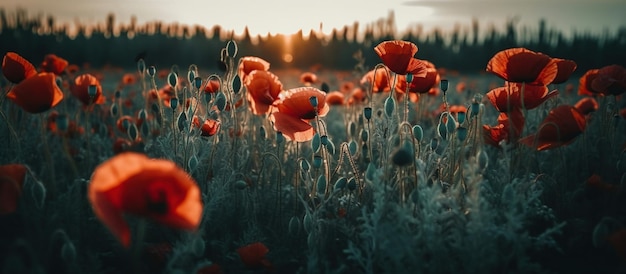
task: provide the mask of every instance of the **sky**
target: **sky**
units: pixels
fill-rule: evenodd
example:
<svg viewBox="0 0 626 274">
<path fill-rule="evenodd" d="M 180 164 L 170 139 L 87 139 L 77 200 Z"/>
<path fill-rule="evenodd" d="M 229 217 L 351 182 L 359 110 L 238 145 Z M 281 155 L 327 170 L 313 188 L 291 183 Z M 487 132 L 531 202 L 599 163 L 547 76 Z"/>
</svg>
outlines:
<svg viewBox="0 0 626 274">
<path fill-rule="evenodd" d="M 54 16 L 58 21 L 72 23 L 77 20 L 83 23 L 96 23 L 104 21 L 108 13 L 115 13 L 117 22 L 128 23 L 134 14 L 139 24 L 157 20 L 167 23 L 176 22 L 189 25 L 202 25 L 208 28 L 219 24 L 225 29 L 241 33 L 247 25 L 251 35 L 273 33 L 291 34 L 301 29 L 306 33 L 312 29 L 330 33 L 333 28 L 338 28 L 358 22 L 362 26 L 387 17 L 390 11 L 394 13 L 397 30 L 402 31 L 421 24 L 426 32 L 437 26 L 443 30 L 450 29 L 455 25 L 469 26 L 473 18 L 479 19 L 479 23 L 484 26 L 492 23 L 500 27 L 507 18 L 519 18 L 518 25 L 522 26 L 537 27 L 540 18 L 545 18 L 548 26 L 560 30 L 567 35 L 573 31 L 599 33 L 606 29 L 611 32 L 615 32 L 619 26 L 626 26 L 626 17 L 623 12 L 626 8 L 626 0 L 433 0 L 315 0 L 311 1 L 291 0 L 225 0 L 221 1 L 207 0 L 2 0 L 0 6 L 10 11 L 20 7 L 26 9 L 30 15 L 41 14 Z"/>
</svg>

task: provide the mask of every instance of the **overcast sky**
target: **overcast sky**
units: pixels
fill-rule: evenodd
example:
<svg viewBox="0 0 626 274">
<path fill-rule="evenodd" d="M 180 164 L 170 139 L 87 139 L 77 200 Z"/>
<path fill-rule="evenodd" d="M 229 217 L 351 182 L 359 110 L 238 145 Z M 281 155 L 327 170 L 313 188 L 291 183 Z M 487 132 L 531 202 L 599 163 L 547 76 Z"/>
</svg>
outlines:
<svg viewBox="0 0 626 274">
<path fill-rule="evenodd" d="M 334 28 L 340 28 L 358 21 L 363 25 L 387 16 L 390 11 L 394 11 L 398 31 L 419 24 L 427 31 L 436 26 L 449 30 L 456 22 L 467 27 L 473 18 L 479 18 L 479 23 L 484 26 L 490 23 L 501 25 L 507 18 L 520 17 L 519 24 L 536 27 L 540 18 L 546 18 L 549 27 L 558 28 L 567 34 L 573 30 L 598 33 L 606 29 L 613 32 L 620 26 L 626 26 L 626 0 L 525 0 L 521 1 L 501 0 L 333 0 L 302 1 L 298 0 L 237 0 L 231 1 L 193 0 L 3 0 L 0 6 L 10 11 L 18 7 L 26 8 L 31 15 L 39 13 L 55 16 L 60 22 L 73 22 L 77 19 L 84 23 L 103 22 L 109 11 L 115 14 L 118 22 L 129 22 L 132 14 L 136 16 L 139 23 L 156 20 L 168 23 L 175 22 L 192 25 L 199 24 L 208 27 L 218 24 L 239 34 L 247 25 L 252 34 L 281 33 L 293 33 L 301 29 L 307 32 L 311 29 L 317 30 L 323 22 L 323 31 L 328 33 Z"/>
</svg>

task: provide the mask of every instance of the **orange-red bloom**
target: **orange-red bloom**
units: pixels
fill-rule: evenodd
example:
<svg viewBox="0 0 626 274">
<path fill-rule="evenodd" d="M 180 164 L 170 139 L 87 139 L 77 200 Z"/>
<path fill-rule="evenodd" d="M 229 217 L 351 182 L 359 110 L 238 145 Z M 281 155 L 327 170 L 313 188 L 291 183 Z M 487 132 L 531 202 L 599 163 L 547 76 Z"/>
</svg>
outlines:
<svg viewBox="0 0 626 274">
<path fill-rule="evenodd" d="M 509 143 L 513 143 L 517 141 L 521 135 L 524 125 L 525 119 L 520 109 L 514 109 L 508 113 L 500 113 L 497 120 L 498 124 L 495 126 L 483 125 L 483 132 L 484 142 L 491 145 L 496 147 L 500 147 L 499 144 L 502 141 L 506 141 Z"/>
<path fill-rule="evenodd" d="M 92 175 L 88 191 L 89 200 L 96 215 L 110 230 L 118 239 L 124 247 L 129 247 L 131 239 L 131 233 L 123 215 L 127 213 L 147 218 L 173 228 L 191 230 L 196 230 L 201 220 L 203 206 L 201 200 L 199 188 L 192 177 L 170 160 L 150 159 L 141 153 L 125 152 L 111 158 L 97 167 Z"/>
<path fill-rule="evenodd" d="M 15 212 L 17 209 L 19 198 L 21 195 L 27 170 L 26 166 L 19 164 L 9 164 L 7 165 L 0 165 L 0 215 L 9 214 Z"/>
<path fill-rule="evenodd" d="M 220 81 L 216 79 L 210 79 L 206 85 L 204 91 L 206 93 L 216 93 L 219 91 L 220 87 Z"/>
<path fill-rule="evenodd" d="M 342 92 L 336 91 L 332 91 L 334 92 L 329 92 L 326 96 L 326 103 L 330 105 L 343 105 L 345 102 L 345 96 Z"/>
<path fill-rule="evenodd" d="M 238 74 L 242 82 L 245 82 L 246 77 L 254 70 L 259 70 L 268 71 L 270 67 L 270 63 L 263 59 L 258 57 L 250 56 L 245 56 L 240 59 L 238 69 Z"/>
<path fill-rule="evenodd" d="M 105 102 L 105 98 L 102 94 L 102 88 L 100 83 L 94 75 L 88 74 L 83 74 L 76 77 L 73 84 L 70 88 L 72 94 L 78 99 L 85 105 L 98 104 L 102 104 Z M 96 91 L 93 97 L 89 95 L 89 86 L 95 86 Z"/>
<path fill-rule="evenodd" d="M 517 108 L 534 109 L 550 98 L 558 95 L 558 91 L 556 90 L 550 92 L 546 86 L 542 85 L 536 85 L 521 83 L 506 83 L 505 87 L 499 87 L 492 90 L 487 93 L 486 96 L 498 111 L 502 112 L 506 112 L 510 109 Z"/>
<path fill-rule="evenodd" d="M 265 257 L 269 250 L 264 244 L 260 242 L 256 242 L 239 248 L 236 250 L 239 255 L 241 260 L 246 267 L 251 268 L 258 268 L 262 267 L 271 268 L 271 264 Z"/>
<path fill-rule="evenodd" d="M 47 54 L 44 58 L 44 60 L 41 65 L 43 71 L 47 72 L 51 72 L 57 75 L 61 75 L 69 64 L 68 61 L 54 54 Z"/>
<path fill-rule="evenodd" d="M 418 51 L 417 47 L 413 42 L 398 40 L 394 40 L 392 41 L 384 41 L 378 44 L 374 49 L 376 53 L 381 59 L 382 61 L 389 69 L 397 74 L 404 75 L 409 73 L 417 75 L 422 78 L 425 72 L 423 71 L 426 67 L 422 61 L 413 57 Z"/>
<path fill-rule="evenodd" d="M 283 90 L 283 86 L 276 75 L 268 71 L 262 70 L 255 70 L 249 74 L 244 83 L 248 92 L 247 93 L 247 99 L 250 105 L 252 112 L 256 115 L 266 115 L 269 111 L 269 107 L 278 99 L 279 93 Z"/>
<path fill-rule="evenodd" d="M 552 80 L 551 84 L 560 84 L 566 82 L 575 70 L 577 66 L 577 65 L 574 61 L 565 59 L 554 58 L 552 59 L 556 62 L 557 68 L 557 74 L 554 79 L 555 80 Z"/>
<path fill-rule="evenodd" d="M 317 75 L 311 72 L 305 72 L 301 74 L 299 79 L 302 84 L 309 86 L 317 82 L 318 78 Z"/>
<path fill-rule="evenodd" d="M 579 79 L 578 94 L 580 95 L 589 96 L 593 96 L 601 94 L 601 92 L 597 90 L 595 90 L 592 86 L 592 82 L 596 79 L 598 75 L 599 69 L 591 69 L 587 71 L 586 71 L 584 75 Z"/>
<path fill-rule="evenodd" d="M 614 95 L 616 96 L 626 92 L 626 69 L 619 65 L 610 65 L 601 68 L 598 70 L 597 77 L 591 82 L 591 86 L 593 90 L 598 91 L 606 95 Z"/>
<path fill-rule="evenodd" d="M 539 127 L 536 134 L 533 134 L 521 139 L 520 142 L 528 146 L 536 148 L 538 150 L 543 150 L 555 148 L 569 144 L 574 141 L 576 137 L 582 133 L 586 127 L 586 121 L 584 115 L 578 111 L 578 109 L 572 106 L 566 105 L 561 105 L 551 110 L 548 115 L 543 121 Z"/>
<path fill-rule="evenodd" d="M 382 67 L 380 68 L 371 70 L 368 72 L 361 78 L 360 83 L 364 85 L 368 84 L 372 85 L 372 93 L 383 92 L 387 92 L 391 90 L 391 83 L 392 79 L 390 79 L 390 75 L 386 67 Z"/>
<path fill-rule="evenodd" d="M 208 118 L 201 124 L 201 120 L 198 116 L 194 116 L 192 123 L 195 127 L 200 129 L 201 133 L 201 136 L 209 137 L 214 135 L 218 133 L 221 127 L 221 122 L 217 120 Z"/>
<path fill-rule="evenodd" d="M 48 110 L 60 103 L 63 98 L 63 93 L 57 85 L 56 82 L 56 76 L 51 73 L 40 73 L 25 79 L 15 86 L 8 92 L 7 97 L 27 112 L 34 113 L 40 113 Z"/>
<path fill-rule="evenodd" d="M 429 67 L 425 69 L 426 73 L 425 77 L 420 77 L 414 76 L 409 86 L 409 92 L 418 93 L 427 93 L 431 92 L 431 89 L 436 88 L 440 81 L 440 76 L 435 67 Z M 406 78 L 404 78 L 400 81 L 403 91 L 406 84 Z"/>
<path fill-rule="evenodd" d="M 2 72 L 6 79 L 15 84 L 19 83 L 25 79 L 38 74 L 33 64 L 28 61 L 18 54 L 14 52 L 7 52 L 4 57 L 2 63 Z"/>
<path fill-rule="evenodd" d="M 275 104 L 276 110 L 271 114 L 270 118 L 274 125 L 274 129 L 283 133 L 286 138 L 298 142 L 303 142 L 311 140 L 314 134 L 314 129 L 308 122 L 318 116 L 325 116 L 329 110 L 329 106 L 326 102 L 325 98 L 326 94 L 318 89 L 313 87 L 301 87 L 292 89 L 283 92 L 279 95 L 279 99 Z M 311 103 L 311 97 L 316 97 L 318 105 L 315 109 Z"/>
<path fill-rule="evenodd" d="M 487 65 L 486 71 L 490 72 L 509 82 L 520 83 L 527 83 L 537 85 L 546 85 L 552 82 L 555 78 L 558 72 L 557 61 L 545 54 L 539 53 L 523 48 L 510 48 L 496 53 L 490 60 Z"/>
</svg>

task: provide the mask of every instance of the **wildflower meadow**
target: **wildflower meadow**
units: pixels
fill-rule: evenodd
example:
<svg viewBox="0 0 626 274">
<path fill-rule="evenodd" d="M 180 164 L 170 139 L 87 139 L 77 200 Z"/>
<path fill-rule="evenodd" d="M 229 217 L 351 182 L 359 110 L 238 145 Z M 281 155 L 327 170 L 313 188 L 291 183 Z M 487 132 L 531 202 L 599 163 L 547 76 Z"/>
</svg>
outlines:
<svg viewBox="0 0 626 274">
<path fill-rule="evenodd" d="M 548 53 L 510 41 L 478 61 L 477 55 L 469 57 L 480 70 L 456 71 L 451 60 L 442 67 L 416 39 L 387 37 L 358 44 L 358 50 L 340 53 L 348 69 L 328 67 L 290 68 L 263 54 L 263 41 L 255 45 L 230 37 L 218 41 L 219 47 L 202 52 L 215 57 L 216 63 L 179 61 L 141 54 L 125 59 L 129 66 L 78 64 L 69 51 L 47 51 L 40 57 L 17 48 L 3 52 L 0 108 L 0 273 L 626 273 L 626 69 L 621 61 L 585 58 L 583 70 L 575 54 Z"/>
</svg>

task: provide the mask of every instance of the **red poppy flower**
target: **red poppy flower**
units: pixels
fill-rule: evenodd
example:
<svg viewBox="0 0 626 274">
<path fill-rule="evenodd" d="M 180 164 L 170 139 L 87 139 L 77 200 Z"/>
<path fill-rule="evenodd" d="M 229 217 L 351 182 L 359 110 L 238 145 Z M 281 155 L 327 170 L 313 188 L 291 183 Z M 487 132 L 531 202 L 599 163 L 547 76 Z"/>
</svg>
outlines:
<svg viewBox="0 0 626 274">
<path fill-rule="evenodd" d="M 283 86 L 276 75 L 268 71 L 262 70 L 255 70 L 249 74 L 244 83 L 248 92 L 247 93 L 247 99 L 250 105 L 252 112 L 256 115 L 266 115 L 269 111 L 269 107 L 278 99 L 279 93 L 283 90 Z"/>
<path fill-rule="evenodd" d="M 7 97 L 27 112 L 34 113 L 40 113 L 46 111 L 60 103 L 63 98 L 63 93 L 57 85 L 56 82 L 56 76 L 51 73 L 40 73 L 25 79 L 15 86 L 8 92 Z"/>
<path fill-rule="evenodd" d="M 67 66 L 66 70 L 68 74 L 72 75 L 77 73 L 80 69 L 78 65 L 74 64 L 71 64 Z"/>
<path fill-rule="evenodd" d="M 584 115 L 578 111 L 578 109 L 572 106 L 566 105 L 561 105 L 551 110 L 548 115 L 543 121 L 539 127 L 538 132 L 521 139 L 520 142 L 528 146 L 533 147 L 540 151 L 543 150 L 555 148 L 569 144 L 575 140 L 575 138 L 583 132 L 586 126 L 586 121 Z"/>
<path fill-rule="evenodd" d="M 19 198 L 21 195 L 27 170 L 26 166 L 19 164 L 9 164 L 7 165 L 0 165 L 0 215 L 9 214 L 15 212 L 17 209 Z"/>
<path fill-rule="evenodd" d="M 33 64 L 28 61 L 18 54 L 14 52 L 7 52 L 4 57 L 2 63 L 2 72 L 6 79 L 15 84 L 20 82 L 29 77 L 33 76 L 37 74 L 37 72 Z"/>
<path fill-rule="evenodd" d="M 619 113 L 622 118 L 625 119 L 626 119 L 626 108 L 621 108 L 623 109 L 620 109 Z"/>
<path fill-rule="evenodd" d="M 96 215 L 111 231 L 125 247 L 129 247 L 131 239 L 130 229 L 123 216 L 126 213 L 147 218 L 173 228 L 191 230 L 196 230 L 201 220 L 203 206 L 201 200 L 199 188 L 191 176 L 169 160 L 151 159 L 140 153 L 126 152 L 117 155 L 96 167 L 90 182 L 88 192 L 89 200 Z"/>
<path fill-rule="evenodd" d="M 238 74 L 243 83 L 247 77 L 253 70 L 259 70 L 268 71 L 270 67 L 270 63 L 263 59 L 258 57 L 250 56 L 245 56 L 240 59 L 238 69 Z"/>
<path fill-rule="evenodd" d="M 309 86 L 312 84 L 316 83 L 318 79 L 316 74 L 315 74 L 311 72 L 305 72 L 301 74 L 299 79 L 302 84 Z"/>
<path fill-rule="evenodd" d="M 570 60 L 555 58 L 552 59 L 556 62 L 557 68 L 557 74 L 551 84 L 560 84 L 566 82 L 577 67 L 577 65 L 574 61 Z"/>
<path fill-rule="evenodd" d="M 105 102 L 105 98 L 102 94 L 102 88 L 100 83 L 94 75 L 88 74 L 83 74 L 76 77 L 73 84 L 70 88 L 72 95 L 81 101 L 85 105 L 98 104 L 102 104 Z M 96 87 L 96 93 L 92 98 L 89 94 L 89 87 L 93 85 Z"/>
<path fill-rule="evenodd" d="M 497 110 L 501 112 L 506 112 L 510 109 L 515 108 L 519 108 L 534 109 L 550 98 L 558 95 L 558 91 L 556 90 L 550 92 L 546 86 L 542 85 L 537 85 L 508 82 L 504 87 L 499 87 L 490 91 L 486 95 L 487 97 Z M 523 88 L 523 96 L 522 93 L 522 86 Z M 523 97 L 523 105 L 522 102 L 522 95 Z"/>
<path fill-rule="evenodd" d="M 591 114 L 590 113 L 595 111 L 599 109 L 599 105 L 596 100 L 592 97 L 585 97 L 581 99 L 573 106 L 582 114 L 585 115 Z"/>
<path fill-rule="evenodd" d="M 592 82 L 596 79 L 598 75 L 599 69 L 590 69 L 579 79 L 578 94 L 584 96 L 593 96 L 601 94 L 601 92 L 596 90 L 592 87 Z"/>
<path fill-rule="evenodd" d="M 336 91 L 332 91 L 334 92 L 329 92 L 326 96 L 326 103 L 330 105 L 343 105 L 345 101 L 345 96 L 342 92 Z"/>
<path fill-rule="evenodd" d="M 426 77 L 418 77 L 414 76 L 409 86 L 409 92 L 418 93 L 430 93 L 431 89 L 436 88 L 440 81 L 440 76 L 436 68 L 432 67 L 428 67 L 430 68 L 426 68 Z M 402 85 L 401 89 L 403 90 L 406 85 L 406 81 L 404 77 L 403 80 L 398 83 Z"/>
<path fill-rule="evenodd" d="M 364 85 L 368 84 L 372 85 L 372 92 L 376 93 L 379 92 L 389 92 L 391 89 L 391 83 L 392 79 L 391 79 L 386 67 L 382 68 L 374 69 L 368 72 L 361 78 L 360 83 Z M 398 85 L 395 86 L 398 87 Z"/>
<path fill-rule="evenodd" d="M 287 139 L 299 142 L 303 142 L 311 140 L 314 134 L 314 129 L 308 122 L 318 116 L 325 116 L 329 110 L 329 106 L 325 100 L 325 93 L 313 87 L 301 87 L 288 90 L 281 93 L 278 101 L 273 104 L 276 106 L 276 111 L 271 114 L 270 118 L 274 125 L 275 130 L 282 132 Z M 318 107 L 314 108 L 311 103 L 311 97 L 317 97 Z"/>
<path fill-rule="evenodd" d="M 586 187 L 587 187 L 594 190 L 599 191 L 606 193 L 616 193 L 620 191 L 620 187 L 616 184 L 608 183 L 602 180 L 601 176 L 597 174 L 592 174 L 586 181 Z"/>
<path fill-rule="evenodd" d="M 220 87 L 220 81 L 216 79 L 211 79 L 206 85 L 204 91 L 206 93 L 216 93 L 219 91 Z"/>
<path fill-rule="evenodd" d="M 239 248 L 236 250 L 239 255 L 241 260 L 246 267 L 251 268 L 258 268 L 262 267 L 271 268 L 271 264 L 265 257 L 269 250 L 264 244 L 260 242 L 256 242 Z"/>
<path fill-rule="evenodd" d="M 69 64 L 68 61 L 54 54 L 47 54 L 44 58 L 44 60 L 41 65 L 43 71 L 47 72 L 51 72 L 57 75 L 61 75 Z"/>
<path fill-rule="evenodd" d="M 366 97 L 366 94 L 363 88 L 358 87 L 353 89 L 349 96 L 348 102 L 346 102 L 350 105 L 355 103 L 359 103 L 365 101 Z"/>
<path fill-rule="evenodd" d="M 558 72 L 557 61 L 547 55 L 539 53 L 523 48 L 510 48 L 496 53 L 490 60 L 487 65 L 486 71 L 490 72 L 509 82 L 520 83 L 527 83 L 537 85 L 546 85 L 552 82 L 555 78 Z"/>
<path fill-rule="evenodd" d="M 121 84 L 124 86 L 131 85 L 135 84 L 137 80 L 136 81 L 136 76 L 132 73 L 125 73 L 122 77 Z"/>
<path fill-rule="evenodd" d="M 198 116 L 194 116 L 192 123 L 195 127 L 200 129 L 201 131 L 201 136 L 209 137 L 214 135 L 218 133 L 221 127 L 221 122 L 217 120 L 211 119 L 207 119 L 201 124 L 200 118 Z"/>
<path fill-rule="evenodd" d="M 125 134 L 127 133 L 128 128 L 134 121 L 133 117 L 132 117 L 128 115 L 124 115 L 119 118 L 118 119 L 116 122 L 116 126 L 119 131 Z"/>
<path fill-rule="evenodd" d="M 391 41 L 384 41 L 378 44 L 374 49 L 376 53 L 381 59 L 383 63 L 392 71 L 400 75 L 412 74 L 423 75 L 423 70 L 427 67 L 422 61 L 415 58 L 414 57 L 418 50 L 417 46 L 415 44 L 408 41 L 396 40 Z"/>
<path fill-rule="evenodd" d="M 593 90 L 598 91 L 606 95 L 619 95 L 626 92 L 626 70 L 622 66 L 618 65 L 609 65 L 611 66 L 606 66 L 599 69 L 596 78 L 591 82 L 591 86 Z"/>
<path fill-rule="evenodd" d="M 485 143 L 489 144 L 496 147 L 500 147 L 499 144 L 502 141 L 506 141 L 509 143 L 513 143 L 517 141 L 521 135 L 524 125 L 525 119 L 520 109 L 514 109 L 507 113 L 500 113 L 497 120 L 498 124 L 495 126 L 483 125 L 483 135 Z"/>
</svg>

